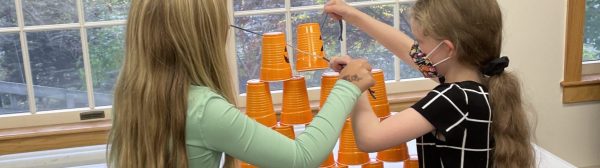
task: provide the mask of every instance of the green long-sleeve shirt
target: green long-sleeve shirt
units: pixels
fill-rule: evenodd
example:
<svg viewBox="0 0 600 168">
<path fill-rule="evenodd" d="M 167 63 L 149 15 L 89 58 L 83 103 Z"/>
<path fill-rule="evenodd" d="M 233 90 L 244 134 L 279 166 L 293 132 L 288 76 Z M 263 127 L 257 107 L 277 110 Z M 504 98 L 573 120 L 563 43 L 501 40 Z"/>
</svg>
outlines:
<svg viewBox="0 0 600 168">
<path fill-rule="evenodd" d="M 193 86 L 190 88 L 187 118 L 186 123 L 186 138 L 189 166 L 196 168 L 215 168 L 219 166 L 222 152 L 259 167 L 296 167 L 303 168 L 318 167 L 333 149 L 345 120 L 353 108 L 360 94 L 360 90 L 353 84 L 347 81 L 339 80 L 332 90 L 320 113 L 316 115 L 310 125 L 294 140 L 288 138 L 271 129 L 256 122 L 248 117 L 223 98 L 206 87 Z"/>
</svg>

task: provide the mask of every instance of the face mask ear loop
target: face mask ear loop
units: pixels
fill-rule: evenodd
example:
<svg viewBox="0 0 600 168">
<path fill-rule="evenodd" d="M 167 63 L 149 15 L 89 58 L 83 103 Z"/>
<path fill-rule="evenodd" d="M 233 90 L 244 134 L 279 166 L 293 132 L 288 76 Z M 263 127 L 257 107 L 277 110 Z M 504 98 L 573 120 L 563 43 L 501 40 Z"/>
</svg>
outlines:
<svg viewBox="0 0 600 168">
<path fill-rule="evenodd" d="M 430 53 L 429 52 L 425 58 L 429 59 L 430 56 L 436 51 L 437 51 L 437 50 L 440 46 L 441 48 L 441 45 L 445 43 L 441 42 L 435 47 L 434 46 L 434 50 L 433 48 Z"/>
<path fill-rule="evenodd" d="M 432 65 L 433 66 L 435 67 L 436 66 L 446 61 L 451 58 L 453 58 L 449 56 L 449 57 L 446 58 L 437 63 Z"/>
</svg>

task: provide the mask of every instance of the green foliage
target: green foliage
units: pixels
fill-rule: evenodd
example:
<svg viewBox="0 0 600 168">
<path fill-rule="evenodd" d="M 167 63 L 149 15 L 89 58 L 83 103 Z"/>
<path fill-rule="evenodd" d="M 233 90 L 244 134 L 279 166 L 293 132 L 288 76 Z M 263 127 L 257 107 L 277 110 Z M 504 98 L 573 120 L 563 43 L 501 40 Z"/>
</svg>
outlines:
<svg viewBox="0 0 600 168">
<path fill-rule="evenodd" d="M 584 42 L 585 43 L 584 47 L 584 51 L 583 60 L 585 61 L 600 60 L 600 51 L 597 50 L 600 49 L 600 0 L 586 0 L 586 18 Z"/>
</svg>

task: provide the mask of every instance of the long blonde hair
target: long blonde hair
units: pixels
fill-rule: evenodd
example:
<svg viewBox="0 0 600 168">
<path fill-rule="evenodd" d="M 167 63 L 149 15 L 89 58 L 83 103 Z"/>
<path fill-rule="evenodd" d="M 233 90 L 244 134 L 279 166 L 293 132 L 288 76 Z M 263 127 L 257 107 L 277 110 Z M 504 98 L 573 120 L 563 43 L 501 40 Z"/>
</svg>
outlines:
<svg viewBox="0 0 600 168">
<path fill-rule="evenodd" d="M 229 23 L 227 8 L 227 2 L 223 0 L 132 0 L 127 22 L 125 58 L 115 89 L 115 94 L 113 106 L 113 125 L 109 138 L 108 166 L 113 167 L 143 167 L 147 168 L 166 167 L 188 167 L 185 137 L 188 92 L 191 85 L 205 86 L 224 96 L 230 103 L 234 103 L 234 92 L 232 86 L 225 49 Z M 235 162 L 227 156 L 226 167 L 232 166 Z"/>
<path fill-rule="evenodd" d="M 437 39 L 446 39 L 451 41 L 455 46 L 459 62 L 477 68 L 481 68 L 486 64 L 500 56 L 502 41 L 502 13 L 496 0 L 418 0 L 412 10 L 413 18 L 423 29 L 424 34 Z M 534 167 L 534 155 L 531 143 L 530 126 L 523 105 L 520 88 L 519 79 L 511 73 L 505 72 L 498 75 L 484 78 L 484 83 L 489 89 L 493 120 L 492 131 L 495 142 L 493 160 L 495 168 L 516 167 L 522 168 L 529 167 Z"/>
</svg>

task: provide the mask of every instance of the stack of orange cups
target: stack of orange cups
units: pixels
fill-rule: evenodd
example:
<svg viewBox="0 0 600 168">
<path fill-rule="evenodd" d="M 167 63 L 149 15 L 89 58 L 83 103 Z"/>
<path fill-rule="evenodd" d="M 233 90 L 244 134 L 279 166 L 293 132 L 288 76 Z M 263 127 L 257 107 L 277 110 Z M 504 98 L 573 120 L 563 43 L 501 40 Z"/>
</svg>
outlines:
<svg viewBox="0 0 600 168">
<path fill-rule="evenodd" d="M 268 127 L 272 127 L 276 125 L 277 121 L 276 114 L 272 105 L 272 99 L 268 83 L 255 79 L 247 81 L 246 113 L 249 117 L 264 125 Z"/>
<path fill-rule="evenodd" d="M 334 161 L 333 153 L 330 153 L 327 159 L 327 160 L 324 161 L 320 166 L 320 168 L 332 168 L 336 166 L 335 159 Z"/>
<path fill-rule="evenodd" d="M 312 111 L 309 104 L 307 91 L 306 86 L 305 78 L 302 76 L 296 76 L 284 82 L 283 87 L 283 97 L 281 117 L 281 124 L 305 124 L 309 123 L 312 119 Z"/>
<path fill-rule="evenodd" d="M 338 79 L 339 75 L 339 73 L 335 72 L 327 72 L 322 74 L 321 82 L 320 101 L 320 108 L 322 108 L 326 100 L 334 86 Z"/>
<path fill-rule="evenodd" d="M 290 79 L 292 76 L 292 72 L 287 53 L 287 48 L 284 34 L 280 32 L 264 33 L 263 35 L 262 52 L 262 62 L 261 66 L 260 79 L 264 81 L 281 81 Z"/>
<path fill-rule="evenodd" d="M 365 164 L 364 164 L 360 167 L 365 168 L 382 168 L 384 167 L 383 162 L 376 160 L 371 160 L 369 163 Z"/>
<path fill-rule="evenodd" d="M 406 143 L 402 143 L 401 145 L 382 151 L 378 152 L 377 155 L 377 159 L 382 161 L 389 162 L 396 162 L 403 161 L 409 159 L 409 155 L 408 148 Z M 381 119 L 381 121 L 385 120 L 388 117 Z"/>
<path fill-rule="evenodd" d="M 370 88 L 374 91 L 374 94 L 375 98 L 372 97 L 374 96 L 369 96 L 369 100 L 373 110 L 375 113 L 377 117 L 382 118 L 386 117 L 390 115 L 390 109 L 388 101 L 386 89 L 385 84 L 385 80 L 383 72 L 383 70 L 379 69 L 373 69 L 372 72 L 373 77 L 376 81 L 374 86 Z"/>
<path fill-rule="evenodd" d="M 306 23 L 304 24 L 300 24 L 297 29 L 297 35 L 298 49 L 302 51 L 296 55 L 297 60 L 296 63 L 296 70 L 300 72 L 303 71 L 315 70 L 328 68 L 328 63 L 323 58 L 325 57 L 324 53 L 323 42 L 321 35 L 319 23 Z"/>
<path fill-rule="evenodd" d="M 295 134 L 293 126 L 291 125 L 278 124 L 278 125 L 273 128 L 273 129 L 287 137 L 291 139 L 295 139 Z"/>
<path fill-rule="evenodd" d="M 418 157 L 416 156 L 410 156 L 410 159 L 404 161 L 404 168 L 419 168 L 419 164 Z"/>
<path fill-rule="evenodd" d="M 347 119 L 342 130 L 342 134 L 340 138 L 339 150 L 338 153 L 338 163 L 345 165 L 361 165 L 367 163 L 370 159 L 368 153 L 359 150 L 357 146 L 352 128 L 352 124 L 350 120 L 351 119 Z"/>
</svg>

